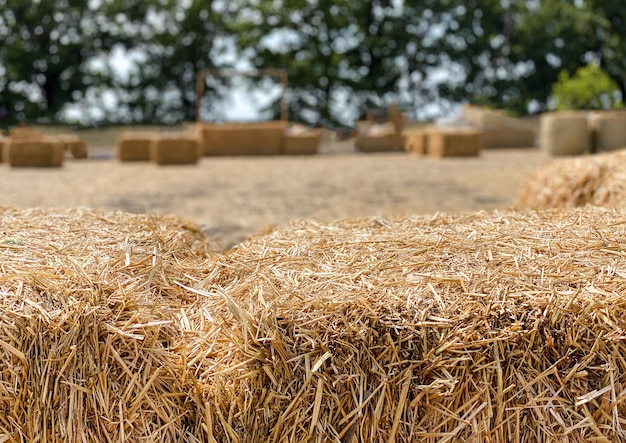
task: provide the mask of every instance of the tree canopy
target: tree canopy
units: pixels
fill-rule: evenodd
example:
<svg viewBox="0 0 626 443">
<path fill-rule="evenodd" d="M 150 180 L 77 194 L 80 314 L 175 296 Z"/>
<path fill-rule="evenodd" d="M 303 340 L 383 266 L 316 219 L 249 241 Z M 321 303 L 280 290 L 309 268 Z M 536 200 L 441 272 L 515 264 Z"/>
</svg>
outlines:
<svg viewBox="0 0 626 443">
<path fill-rule="evenodd" d="M 415 118 L 425 118 L 446 112 L 453 104 L 469 101 L 506 109 L 519 115 L 547 110 L 553 99 L 554 85 L 566 76 L 573 77 L 579 68 L 595 63 L 610 79 L 624 97 L 626 90 L 626 70 L 622 61 L 626 53 L 626 40 L 620 36 L 626 22 L 626 4 L 605 0 L 421 0 L 163 0 L 156 2 L 149 0 L 0 0 L 0 121 L 0 127 L 22 121 L 95 123 L 172 123 L 195 118 L 195 76 L 200 69 L 231 66 L 240 69 L 287 69 L 289 81 L 288 98 L 291 119 L 310 125 L 350 126 L 370 108 L 397 102 Z M 205 102 L 218 103 L 219 95 L 227 89 L 226 83 L 213 82 L 206 90 L 214 98 Z M 278 106 L 270 103 L 269 116 L 278 114 Z M 209 118 L 220 114 L 219 106 L 213 106 Z"/>
</svg>

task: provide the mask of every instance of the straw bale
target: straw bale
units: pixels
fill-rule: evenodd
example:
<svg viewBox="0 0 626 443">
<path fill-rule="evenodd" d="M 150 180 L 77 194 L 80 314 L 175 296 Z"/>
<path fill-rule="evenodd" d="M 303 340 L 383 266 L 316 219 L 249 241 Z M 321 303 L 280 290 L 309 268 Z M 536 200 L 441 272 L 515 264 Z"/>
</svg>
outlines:
<svg viewBox="0 0 626 443">
<path fill-rule="evenodd" d="M 287 121 L 271 121 L 267 122 L 247 123 L 196 123 L 196 133 L 201 137 L 203 144 L 202 149 L 204 156 L 217 155 L 277 155 L 281 154 L 284 133 L 288 126 Z"/>
<path fill-rule="evenodd" d="M 358 131 L 354 145 L 357 150 L 368 153 L 377 152 L 381 152 L 400 151 L 404 150 L 402 135 L 397 133 L 393 125 L 387 122 L 382 124 L 370 123 L 361 124 L 357 126 Z"/>
<path fill-rule="evenodd" d="M 429 131 L 427 149 L 428 155 L 432 157 L 467 156 L 479 156 L 482 144 L 481 138 L 482 136 L 482 131 L 476 129 L 464 128 L 438 128 Z"/>
<path fill-rule="evenodd" d="M 33 128 L 24 125 L 12 127 L 9 131 L 9 135 L 11 139 L 16 140 L 41 140 L 45 138 L 45 135 L 41 132 Z"/>
<path fill-rule="evenodd" d="M 554 113 L 543 114 L 540 119 L 540 133 L 539 137 L 541 149 L 547 154 L 552 156 L 573 155 L 578 155 L 591 152 L 592 146 L 591 144 L 592 136 L 589 126 L 586 112 L 558 112 Z"/>
<path fill-rule="evenodd" d="M 318 153 L 322 131 L 319 129 L 297 128 L 291 128 L 285 133 L 283 141 L 282 150 L 283 154 L 292 155 L 310 155 Z"/>
<path fill-rule="evenodd" d="M 5 137 L 0 135 L 0 162 L 2 162 L 4 161 L 3 154 L 5 147 L 6 146 L 10 143 L 10 139 L 9 137 Z"/>
<path fill-rule="evenodd" d="M 516 206 L 520 208 L 569 208 L 589 204 L 597 206 L 626 208 L 626 152 L 619 152 L 597 154 L 571 158 L 557 159 L 536 170 L 523 184 L 518 195 Z"/>
<path fill-rule="evenodd" d="M 150 161 L 150 146 L 153 140 L 158 137 L 158 133 L 144 132 L 132 132 L 124 132 L 119 135 L 116 142 L 116 156 L 118 160 L 122 162 L 145 161 Z"/>
<path fill-rule="evenodd" d="M 152 141 L 150 147 L 150 157 L 152 161 L 159 165 L 188 164 L 197 164 L 201 156 L 200 143 L 198 137 L 193 134 L 170 134 L 160 133 L 159 137 L 155 137 Z"/>
<path fill-rule="evenodd" d="M 535 146 L 535 132 L 531 130 L 507 128 L 486 129 L 482 131 L 482 149 L 507 148 L 526 148 Z"/>
<path fill-rule="evenodd" d="M 594 152 L 613 151 L 626 148 L 626 115 L 622 113 L 598 113 L 590 115 L 589 124 L 593 132 L 594 148 Z"/>
<path fill-rule="evenodd" d="M 12 167 L 59 167 L 63 165 L 65 146 L 53 137 L 47 137 L 40 140 L 26 139 L 12 139 L 9 143 L 5 144 L 3 151 L 3 159 Z"/>
<path fill-rule="evenodd" d="M 428 129 L 413 129 L 407 131 L 403 133 L 403 142 L 404 150 L 410 153 L 418 155 L 424 155 L 427 153 L 428 137 Z"/>
<path fill-rule="evenodd" d="M 484 129 L 496 129 L 505 127 L 509 125 L 511 118 L 506 116 L 505 115 L 503 110 L 490 109 L 480 106 L 469 104 L 463 105 L 463 116 L 469 125 Z"/>
<path fill-rule="evenodd" d="M 84 159 L 88 157 L 88 151 L 87 146 L 77 135 L 73 134 L 57 134 L 56 138 L 64 145 L 65 149 L 69 151 L 74 159 Z"/>
<path fill-rule="evenodd" d="M 183 309 L 196 302 L 194 295 L 182 290 L 179 284 L 189 285 L 192 281 L 187 275 L 201 262 L 214 253 L 197 227 L 176 217 L 140 215 L 82 209 L 68 210 L 20 210 L 1 208 L 0 213 L 2 232 L 0 242 L 0 360 L 0 441 L 82 442 L 109 441 L 139 442 L 205 441 L 200 425 L 204 407 L 185 359 L 185 342 L 190 333 Z"/>
<path fill-rule="evenodd" d="M 531 212 L 500 211 L 389 220 L 373 218 L 324 223 L 306 220 L 245 241 L 207 266 L 208 277 L 193 289 L 203 295 L 214 320 L 206 323 L 208 342 L 196 351 L 197 373 L 203 372 L 206 404 L 205 428 L 211 429 L 214 441 L 407 442 L 547 442 L 621 441 L 625 440 L 626 346 L 626 279 L 624 255 L 626 248 L 625 212 L 590 207 L 578 210 Z"/>
</svg>

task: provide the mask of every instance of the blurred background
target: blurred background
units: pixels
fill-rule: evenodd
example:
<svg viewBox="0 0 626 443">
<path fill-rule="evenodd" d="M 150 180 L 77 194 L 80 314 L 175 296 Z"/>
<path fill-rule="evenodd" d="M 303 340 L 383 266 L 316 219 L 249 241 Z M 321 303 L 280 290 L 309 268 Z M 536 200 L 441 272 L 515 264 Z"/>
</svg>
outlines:
<svg viewBox="0 0 626 443">
<path fill-rule="evenodd" d="M 369 110 L 397 103 L 412 120 L 428 120 L 452 115 L 459 105 L 467 102 L 504 109 L 511 115 L 530 115 L 552 109 L 621 107 L 626 85 L 626 39 L 621 38 L 626 21 L 626 2 L 605 0 L 248 0 L 0 0 L 0 129 L 21 123 L 62 124 L 80 128 L 120 124 L 175 124 L 196 119 L 196 73 L 205 69 L 233 69 L 239 72 L 278 68 L 287 69 L 289 120 L 312 126 L 349 128 Z M 278 117 L 281 86 L 276 78 L 218 77 L 206 76 L 201 119 L 216 121 L 268 120 Z"/>
</svg>

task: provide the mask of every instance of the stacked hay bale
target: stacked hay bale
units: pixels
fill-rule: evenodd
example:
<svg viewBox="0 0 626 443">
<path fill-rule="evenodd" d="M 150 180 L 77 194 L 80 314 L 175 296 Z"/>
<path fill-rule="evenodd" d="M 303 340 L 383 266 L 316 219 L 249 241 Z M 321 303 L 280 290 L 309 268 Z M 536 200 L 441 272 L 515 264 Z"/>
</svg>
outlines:
<svg viewBox="0 0 626 443">
<path fill-rule="evenodd" d="M 202 155 L 199 138 L 194 134 L 174 133 L 161 133 L 152 139 L 150 146 L 149 156 L 152 161 L 159 165 L 181 165 L 196 164 Z"/>
<path fill-rule="evenodd" d="M 425 155 L 428 151 L 428 129 L 424 128 L 417 128 L 408 130 L 403 133 L 403 144 L 404 150 L 412 154 L 420 156 Z"/>
<path fill-rule="evenodd" d="M 613 151 L 626 148 L 626 114 L 622 112 L 605 112 L 601 113 L 593 113 L 589 115 L 589 127 L 592 132 L 593 148 L 593 152 L 600 152 Z"/>
<path fill-rule="evenodd" d="M 150 161 L 150 147 L 154 140 L 158 137 L 158 133 L 130 131 L 120 133 L 116 141 L 116 157 L 121 162 L 125 162 Z"/>
<path fill-rule="evenodd" d="M 555 160 L 536 170 L 525 182 L 520 190 L 516 205 L 520 208 L 560 208 L 582 206 L 588 204 L 600 206 L 626 208 L 626 152 L 613 152 L 580 157 Z"/>
<path fill-rule="evenodd" d="M 186 360 L 186 339 L 194 334 L 189 328 L 183 310 L 195 301 L 193 295 L 181 289 L 179 285 L 192 283 L 185 275 L 211 254 L 204 236 L 192 225 L 175 217 L 135 215 L 113 212 L 82 210 L 55 211 L 33 210 L 11 210 L 4 208 L 0 213 L 2 232 L 0 239 L 0 358 L 3 363 L 0 372 L 0 441 L 62 441 L 66 442 L 97 441 L 202 441 L 205 434 L 200 425 L 204 407 Z"/>
<path fill-rule="evenodd" d="M 209 341 L 198 348 L 197 371 L 205 374 L 206 423 L 216 441 L 396 441 L 400 442 L 479 441 L 622 441 L 622 423 L 626 414 L 625 360 L 626 306 L 622 253 L 626 248 L 622 212 L 589 208 L 585 210 L 530 212 L 494 212 L 414 218 L 394 221 L 379 219 L 350 220 L 328 224 L 306 221 L 249 240 L 214 261 L 208 270 L 210 276 L 196 286 L 214 320 L 205 324 Z"/>
<path fill-rule="evenodd" d="M 3 158 L 3 153 L 6 145 L 7 146 L 9 143 L 11 138 L 0 135 L 0 162 L 4 161 Z"/>
<path fill-rule="evenodd" d="M 73 134 L 59 134 L 55 136 L 64 146 L 66 150 L 70 152 L 72 158 L 77 159 L 84 159 L 88 157 L 88 150 L 87 146 L 77 135 Z"/>
<path fill-rule="evenodd" d="M 587 112 L 560 112 L 543 114 L 540 119 L 540 145 L 542 150 L 547 154 L 551 156 L 578 155 L 592 152 L 592 135 L 589 125 Z"/>
<path fill-rule="evenodd" d="M 203 155 L 207 156 L 218 155 L 234 156 L 239 155 L 281 155 L 284 133 L 288 126 L 288 122 L 280 120 L 254 123 L 196 123 L 196 134 L 201 138 Z"/>
<path fill-rule="evenodd" d="M 24 126 L 20 126 L 11 129 L 9 133 L 9 142 L 4 144 L 2 156 L 4 161 L 12 167 L 59 167 L 63 165 L 65 148 L 63 144 L 55 137 L 47 136 L 40 132 L 32 128 Z"/>
<path fill-rule="evenodd" d="M 282 153 L 288 155 L 312 155 L 318 152 L 321 136 L 321 129 L 313 129 L 300 125 L 291 125 L 285 132 L 282 147 Z"/>
<path fill-rule="evenodd" d="M 427 151 L 430 156 L 437 158 L 453 156 L 476 156 L 480 154 L 482 143 L 482 131 L 471 128 L 433 128 L 428 132 Z"/>
<path fill-rule="evenodd" d="M 386 152 L 399 151 L 403 150 L 402 135 L 397 133 L 393 123 L 377 123 L 365 121 L 357 124 L 357 131 L 355 143 L 355 148 L 360 151 L 368 153 L 379 152 Z"/>
<path fill-rule="evenodd" d="M 485 108 L 481 106 L 467 104 L 463 106 L 463 117 L 468 124 L 483 131 L 481 143 L 482 149 L 503 148 L 526 148 L 535 146 L 535 129 L 532 124 L 517 118 L 513 118 L 505 115 L 504 111 Z"/>
</svg>

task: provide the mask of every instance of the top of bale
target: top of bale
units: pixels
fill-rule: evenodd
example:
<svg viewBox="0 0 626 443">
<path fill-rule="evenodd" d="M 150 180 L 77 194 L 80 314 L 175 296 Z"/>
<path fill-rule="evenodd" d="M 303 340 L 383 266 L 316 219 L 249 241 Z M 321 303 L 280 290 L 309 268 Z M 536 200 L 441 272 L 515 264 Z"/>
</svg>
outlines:
<svg viewBox="0 0 626 443">
<path fill-rule="evenodd" d="M 536 170 L 525 182 L 519 192 L 516 204 L 516 208 L 531 208 L 535 209 L 550 208 L 571 208 L 589 204 L 597 206 L 622 208 L 626 206 L 626 151 L 613 152 L 559 159 L 553 161 Z"/>
<path fill-rule="evenodd" d="M 235 436 L 241 441 L 494 441 L 586 441 L 590 439 L 619 440 L 624 434 L 620 420 L 626 413 L 626 383 L 623 379 L 626 329 L 626 213 L 595 208 L 564 211 L 526 212 L 510 211 L 408 218 L 400 220 L 370 219 L 349 220 L 326 224 L 307 220 L 243 242 L 223 256 L 216 257 L 208 278 L 194 289 L 205 296 L 206 308 L 221 320 L 207 325 L 207 336 L 218 337 L 204 354 L 205 394 L 210 400 L 211 420 L 217 441 Z"/>
<path fill-rule="evenodd" d="M 179 286 L 193 282 L 186 272 L 200 273 L 197 267 L 213 253 L 204 236 L 194 225 L 176 217 L 141 215 L 83 209 L 67 210 L 21 210 L 2 208 L 0 214 L 0 357 L 3 362 L 0 378 L 0 441 L 196 441 L 189 436 L 199 433 L 197 413 L 193 383 L 184 357 L 186 330 L 182 309 L 194 303 L 196 297 Z"/>
</svg>

